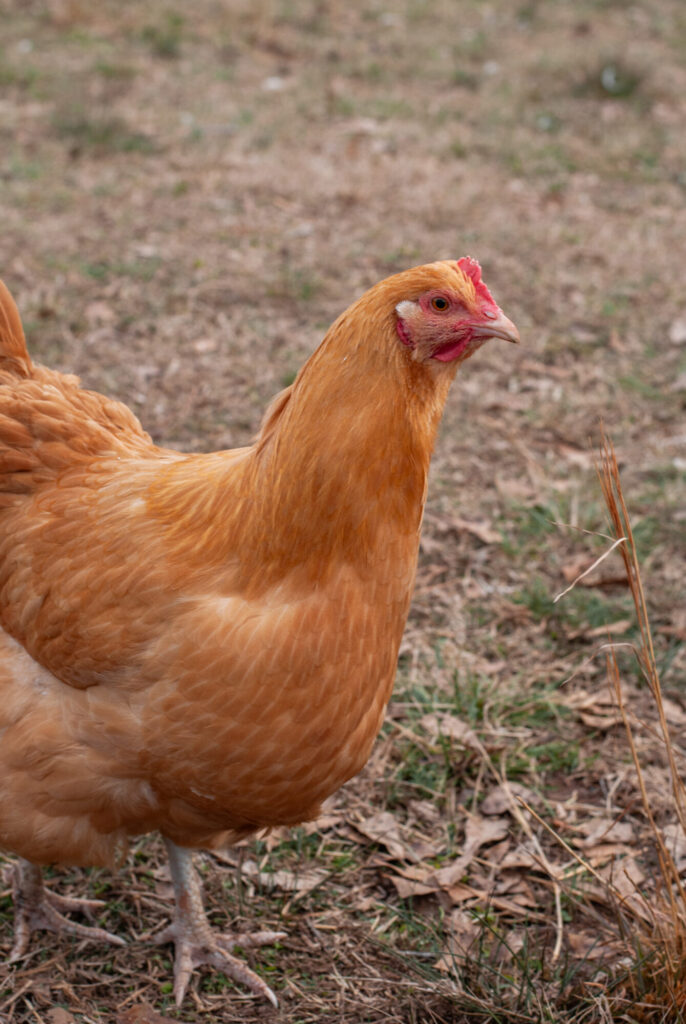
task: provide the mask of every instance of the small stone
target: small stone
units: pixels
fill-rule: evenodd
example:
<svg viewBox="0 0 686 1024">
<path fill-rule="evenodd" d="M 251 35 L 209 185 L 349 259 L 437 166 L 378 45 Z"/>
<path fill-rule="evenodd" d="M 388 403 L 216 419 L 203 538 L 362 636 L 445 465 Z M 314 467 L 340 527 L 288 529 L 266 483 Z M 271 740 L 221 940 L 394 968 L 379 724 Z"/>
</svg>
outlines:
<svg viewBox="0 0 686 1024">
<path fill-rule="evenodd" d="M 682 316 L 673 321 L 669 329 L 669 339 L 673 345 L 680 345 L 686 343 L 686 316 Z"/>
<path fill-rule="evenodd" d="M 279 76 L 271 76 L 263 80 L 262 85 L 262 89 L 269 92 L 275 92 L 282 91 L 285 87 L 286 84 L 284 79 Z"/>
</svg>

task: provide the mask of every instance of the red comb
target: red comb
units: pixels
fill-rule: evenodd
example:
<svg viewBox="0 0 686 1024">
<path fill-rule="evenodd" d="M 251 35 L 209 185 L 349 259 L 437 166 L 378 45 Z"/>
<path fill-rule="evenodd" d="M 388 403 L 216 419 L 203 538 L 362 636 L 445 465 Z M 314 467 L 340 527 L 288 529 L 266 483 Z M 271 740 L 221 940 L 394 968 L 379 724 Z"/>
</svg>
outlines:
<svg viewBox="0 0 686 1024">
<path fill-rule="evenodd" d="M 463 257 L 458 260 L 457 264 L 464 274 L 470 278 L 474 285 L 478 296 L 495 306 L 497 305 L 486 285 L 482 280 L 481 273 L 481 267 L 478 261 L 471 257 Z"/>
</svg>

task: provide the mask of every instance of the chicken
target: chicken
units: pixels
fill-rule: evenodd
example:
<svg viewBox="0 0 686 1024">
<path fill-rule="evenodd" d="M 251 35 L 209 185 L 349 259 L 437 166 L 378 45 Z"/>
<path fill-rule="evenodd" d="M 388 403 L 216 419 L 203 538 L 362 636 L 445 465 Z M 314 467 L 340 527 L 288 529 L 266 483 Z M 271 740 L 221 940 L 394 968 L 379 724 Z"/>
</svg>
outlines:
<svg viewBox="0 0 686 1024">
<path fill-rule="evenodd" d="M 190 850 L 219 847 L 260 830 L 314 819 L 323 801 L 365 765 L 388 703 L 413 586 L 430 457 L 449 387 L 458 366 L 491 336 L 518 341 L 517 330 L 494 303 L 475 260 L 465 258 L 412 268 L 374 286 L 338 318 L 292 384 L 272 402 L 253 446 L 208 454 L 185 454 L 157 447 L 126 406 L 80 387 L 78 379 L 31 363 L 17 310 L 4 284 L 0 290 L 0 847 L 19 856 L 14 872 L 15 938 L 11 960 L 25 954 L 33 930 L 65 931 L 82 939 L 122 942 L 109 932 L 70 921 L 67 911 L 92 911 L 93 901 L 66 899 L 44 889 L 39 864 L 116 865 L 126 856 L 128 838 L 158 829 L 167 846 L 177 902 L 173 921 L 157 938 L 176 943 L 174 996 L 180 1006 L 194 967 L 208 963 L 276 1004 L 273 992 L 231 952 L 234 947 L 273 941 L 283 934 L 215 935 L 207 922 Z"/>
</svg>

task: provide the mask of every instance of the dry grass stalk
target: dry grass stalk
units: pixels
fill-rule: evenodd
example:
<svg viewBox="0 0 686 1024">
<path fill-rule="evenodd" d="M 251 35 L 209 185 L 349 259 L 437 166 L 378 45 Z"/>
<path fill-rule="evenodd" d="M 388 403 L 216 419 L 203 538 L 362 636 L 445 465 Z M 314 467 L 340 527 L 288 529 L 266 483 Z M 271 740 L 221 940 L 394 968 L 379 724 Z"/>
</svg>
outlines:
<svg viewBox="0 0 686 1024">
<path fill-rule="evenodd" d="M 680 1020 L 686 1008 L 686 892 L 674 861 L 654 816 L 620 683 L 620 674 L 614 647 L 611 643 L 607 658 L 608 678 L 623 720 L 634 764 L 644 812 L 651 829 L 659 866 L 655 894 L 650 900 L 640 893 L 630 900 L 623 900 L 617 905 L 622 933 L 634 954 L 643 947 L 643 954 L 628 976 L 627 987 L 632 1004 L 641 1002 L 641 1020 L 651 1020 L 655 1012 L 662 1014 L 666 1008 L 678 1014 Z M 619 545 L 636 611 L 641 640 L 633 649 L 642 673 L 649 687 L 658 716 L 662 742 L 669 767 L 674 810 L 682 828 L 686 833 L 686 816 L 684 810 L 684 787 L 676 763 L 665 711 L 639 563 L 630 519 L 622 491 L 615 451 L 611 441 L 603 434 L 598 473 L 613 532 L 617 540 L 624 538 L 626 542 Z M 625 913 L 627 909 L 631 914 L 637 937 L 625 930 Z M 646 935 L 646 920 L 651 922 L 652 930 Z"/>
</svg>

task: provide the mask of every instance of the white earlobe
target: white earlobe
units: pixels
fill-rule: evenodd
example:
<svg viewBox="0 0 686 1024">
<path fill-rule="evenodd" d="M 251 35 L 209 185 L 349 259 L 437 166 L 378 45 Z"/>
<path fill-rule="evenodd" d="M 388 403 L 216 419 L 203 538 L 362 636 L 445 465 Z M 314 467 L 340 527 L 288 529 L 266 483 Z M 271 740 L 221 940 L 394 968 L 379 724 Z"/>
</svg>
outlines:
<svg viewBox="0 0 686 1024">
<path fill-rule="evenodd" d="M 395 310 L 398 315 L 402 318 L 405 319 L 411 316 L 416 310 L 418 306 L 418 303 L 410 300 L 403 300 L 396 305 Z"/>
</svg>

